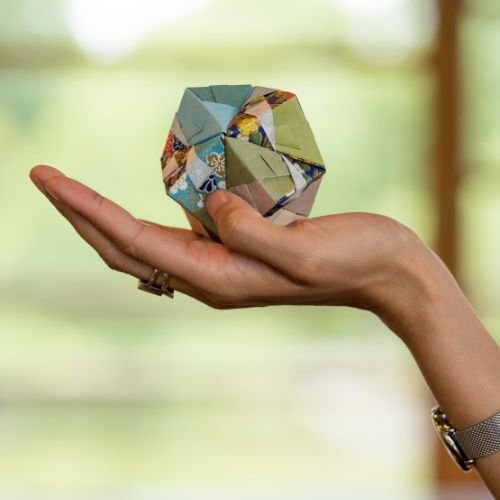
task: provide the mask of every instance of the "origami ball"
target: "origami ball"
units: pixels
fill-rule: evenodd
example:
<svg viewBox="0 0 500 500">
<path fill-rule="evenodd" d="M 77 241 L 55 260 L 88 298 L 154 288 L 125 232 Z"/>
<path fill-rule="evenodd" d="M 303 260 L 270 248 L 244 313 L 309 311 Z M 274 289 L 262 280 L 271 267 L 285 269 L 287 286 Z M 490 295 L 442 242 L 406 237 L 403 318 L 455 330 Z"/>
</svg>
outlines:
<svg viewBox="0 0 500 500">
<path fill-rule="evenodd" d="M 190 214 L 201 223 L 210 235 L 217 236 L 217 230 L 205 208 L 205 201 L 208 195 L 218 189 L 227 189 L 239 195 L 256 208 L 261 214 L 275 223 L 285 225 L 297 219 L 308 217 L 325 169 L 322 158 L 309 125 L 296 96 L 292 92 L 250 85 L 215 85 L 207 87 L 192 87 L 185 90 L 178 110 L 174 118 L 161 159 L 162 171 L 167 194 L 181 205 Z"/>
</svg>

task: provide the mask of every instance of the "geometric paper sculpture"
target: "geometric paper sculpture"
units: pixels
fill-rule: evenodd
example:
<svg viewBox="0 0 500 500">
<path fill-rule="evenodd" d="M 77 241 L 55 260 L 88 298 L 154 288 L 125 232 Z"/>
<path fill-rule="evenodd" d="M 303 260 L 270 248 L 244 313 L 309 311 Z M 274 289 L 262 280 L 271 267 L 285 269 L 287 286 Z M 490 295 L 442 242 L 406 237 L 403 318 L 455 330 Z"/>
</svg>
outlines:
<svg viewBox="0 0 500 500">
<path fill-rule="evenodd" d="M 202 224 L 209 234 L 217 236 L 217 231 L 205 208 L 205 201 L 208 195 L 218 189 L 228 189 L 245 199 L 263 215 L 278 224 L 285 225 L 299 218 L 308 217 L 325 169 L 322 158 L 309 125 L 295 94 L 286 91 L 250 85 L 214 85 L 207 87 L 191 87 L 186 89 L 168 135 L 161 160 L 163 178 L 167 194 Z"/>
</svg>

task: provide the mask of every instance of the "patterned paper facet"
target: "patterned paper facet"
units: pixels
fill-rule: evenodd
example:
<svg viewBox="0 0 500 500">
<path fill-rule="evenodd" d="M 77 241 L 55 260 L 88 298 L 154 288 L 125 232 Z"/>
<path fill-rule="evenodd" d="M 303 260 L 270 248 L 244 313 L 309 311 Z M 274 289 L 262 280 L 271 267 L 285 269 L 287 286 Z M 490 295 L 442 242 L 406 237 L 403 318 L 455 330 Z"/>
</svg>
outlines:
<svg viewBox="0 0 500 500">
<path fill-rule="evenodd" d="M 163 176 L 167 194 L 181 205 L 213 236 L 217 236 L 217 231 L 205 208 L 205 201 L 208 195 L 218 189 L 227 189 L 242 197 L 264 216 L 278 224 L 285 225 L 309 215 L 325 168 L 313 135 L 295 94 L 286 91 L 248 85 L 216 85 L 208 87 L 194 87 L 186 89 L 168 135 L 161 160 Z"/>
</svg>

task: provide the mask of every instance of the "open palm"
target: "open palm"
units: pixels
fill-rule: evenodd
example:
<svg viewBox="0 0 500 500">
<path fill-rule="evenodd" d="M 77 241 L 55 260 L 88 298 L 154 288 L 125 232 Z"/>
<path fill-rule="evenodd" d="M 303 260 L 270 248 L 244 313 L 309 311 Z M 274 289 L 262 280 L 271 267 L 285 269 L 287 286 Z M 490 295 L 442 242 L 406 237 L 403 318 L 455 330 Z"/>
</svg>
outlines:
<svg viewBox="0 0 500 500">
<path fill-rule="evenodd" d="M 278 226 L 265 219 L 241 198 L 224 190 L 209 196 L 206 207 L 217 226 L 221 243 L 190 230 L 169 227 L 135 217 L 115 203 L 77 181 L 64 176 L 60 171 L 48 166 L 35 166 L 30 173 L 32 180 L 76 230 L 84 240 L 94 248 L 110 268 L 146 280 L 155 268 L 170 275 L 170 286 L 213 307 L 222 308 L 257 306 L 276 304 L 339 304 L 365 307 L 372 288 L 387 279 L 387 262 L 401 254 L 401 246 L 414 239 L 413 233 L 392 219 L 373 214 L 355 213 L 333 215 L 294 222 L 286 227 Z"/>
</svg>

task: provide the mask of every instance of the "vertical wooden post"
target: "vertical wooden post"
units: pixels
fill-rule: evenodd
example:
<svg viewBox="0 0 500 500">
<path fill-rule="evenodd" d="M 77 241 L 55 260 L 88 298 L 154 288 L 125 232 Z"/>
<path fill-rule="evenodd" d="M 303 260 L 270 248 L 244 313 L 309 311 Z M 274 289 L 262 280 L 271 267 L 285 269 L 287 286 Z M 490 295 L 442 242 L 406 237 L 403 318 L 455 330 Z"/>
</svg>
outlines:
<svg viewBox="0 0 500 500">
<path fill-rule="evenodd" d="M 435 155 L 433 169 L 434 190 L 437 216 L 438 220 L 436 238 L 436 250 L 456 277 L 459 275 L 458 246 L 457 193 L 460 162 L 459 127 L 460 103 L 460 73 L 458 47 L 458 27 L 461 8 L 461 0 L 438 0 L 440 20 L 437 39 L 435 63 L 436 85 L 435 108 Z"/>
<path fill-rule="evenodd" d="M 459 279 L 460 274 L 459 255 L 459 219 L 457 211 L 457 201 L 461 167 L 460 127 L 461 107 L 461 78 L 458 34 L 462 7 L 462 0 L 438 0 L 440 19 L 437 40 L 434 67 L 436 78 L 434 145 L 434 157 L 432 174 L 437 218 L 437 228 L 435 249 L 453 273 Z M 436 467 L 435 474 L 438 488 L 446 489 L 467 486 L 473 487 L 478 480 L 475 473 L 465 474 L 453 463 L 441 443 L 436 438 L 435 449 Z"/>
</svg>

